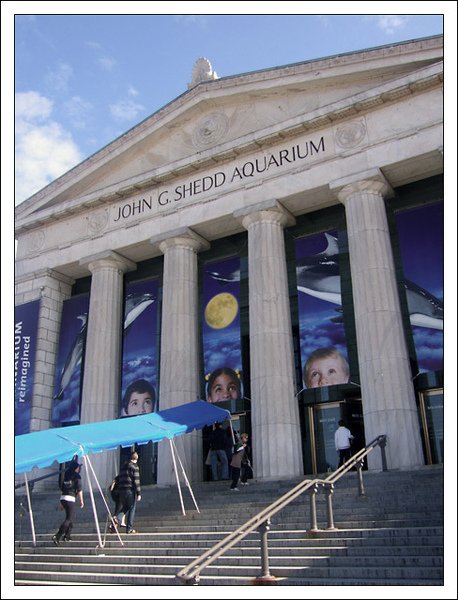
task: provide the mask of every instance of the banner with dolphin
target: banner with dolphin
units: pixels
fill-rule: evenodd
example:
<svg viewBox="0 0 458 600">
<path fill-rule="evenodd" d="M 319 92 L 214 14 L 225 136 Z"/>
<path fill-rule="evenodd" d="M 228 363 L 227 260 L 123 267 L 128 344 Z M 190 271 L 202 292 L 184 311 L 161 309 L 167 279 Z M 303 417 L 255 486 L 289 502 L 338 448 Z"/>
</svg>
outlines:
<svg viewBox="0 0 458 600">
<path fill-rule="evenodd" d="M 444 266 L 443 201 L 401 211 L 396 214 L 396 221 L 402 266 L 404 275 L 404 284 L 419 372 L 443 370 L 443 303 L 444 289 L 443 270 Z"/>
<path fill-rule="evenodd" d="M 347 354 L 347 344 L 343 322 L 338 240 L 336 231 L 330 231 L 299 238 L 295 241 L 296 263 L 296 274 L 298 294 L 300 340 L 301 358 L 304 388 L 311 388 L 348 383 L 350 379 Z"/>
<path fill-rule="evenodd" d="M 158 411 L 158 339 L 159 335 L 158 314 L 158 305 L 159 283 L 157 279 L 148 279 L 143 281 L 126 284 L 124 304 L 122 367 L 120 411 L 120 416 L 129 416 L 135 414 L 140 414 Z"/>
<path fill-rule="evenodd" d="M 29 432 L 32 401 L 32 395 L 34 382 L 35 362 L 40 301 L 38 300 L 15 307 L 14 353 L 15 386 L 14 399 L 14 413 L 15 435 L 21 435 Z"/>
<path fill-rule="evenodd" d="M 89 306 L 89 294 L 84 294 L 66 299 L 63 304 L 60 333 L 56 366 L 52 416 L 52 425 L 80 422 L 80 404 L 82 388 L 82 378 Z"/>
</svg>

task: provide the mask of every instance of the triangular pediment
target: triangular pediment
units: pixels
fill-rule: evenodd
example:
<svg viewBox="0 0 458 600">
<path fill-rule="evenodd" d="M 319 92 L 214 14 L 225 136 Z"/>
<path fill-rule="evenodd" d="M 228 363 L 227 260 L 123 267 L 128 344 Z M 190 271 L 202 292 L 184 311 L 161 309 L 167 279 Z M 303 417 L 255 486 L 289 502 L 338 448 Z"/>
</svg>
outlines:
<svg viewBox="0 0 458 600">
<path fill-rule="evenodd" d="M 420 40 L 235 76 L 200 83 L 124 134 L 20 205 L 16 210 L 17 223 L 42 221 L 52 214 L 54 219 L 61 212 L 74 212 L 122 197 L 135 189 L 139 190 L 187 172 L 196 172 L 205 166 L 222 162 L 256 147 L 265 148 L 280 135 L 293 136 L 296 130 L 313 129 L 315 124 L 332 123 L 375 108 L 379 102 L 396 102 L 396 94 L 416 93 L 415 82 L 433 80 L 442 69 L 442 36 Z"/>
</svg>

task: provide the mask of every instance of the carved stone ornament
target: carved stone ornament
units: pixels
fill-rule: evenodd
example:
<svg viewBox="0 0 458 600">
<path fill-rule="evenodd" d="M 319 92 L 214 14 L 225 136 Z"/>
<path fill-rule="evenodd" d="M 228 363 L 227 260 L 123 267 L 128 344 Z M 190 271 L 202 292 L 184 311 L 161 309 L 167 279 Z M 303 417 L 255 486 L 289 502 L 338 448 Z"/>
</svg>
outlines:
<svg viewBox="0 0 458 600">
<path fill-rule="evenodd" d="M 30 253 L 38 252 L 42 248 L 44 244 L 45 238 L 44 232 L 40 230 L 33 232 L 28 236 L 27 245 L 27 251 Z"/>
<path fill-rule="evenodd" d="M 106 226 L 108 221 L 108 213 L 106 209 L 95 212 L 87 218 L 88 224 L 88 228 L 89 232 L 93 234 L 97 234 L 101 232 Z"/>
<path fill-rule="evenodd" d="M 335 136 L 336 144 L 344 149 L 356 147 L 362 142 L 366 135 L 366 127 L 363 120 L 359 120 L 358 121 L 354 121 L 336 127 L 335 132 Z"/>
<path fill-rule="evenodd" d="M 192 78 L 191 83 L 188 84 L 188 89 L 190 89 L 196 85 L 202 82 L 210 80 L 214 80 L 218 78 L 217 73 L 213 69 L 209 60 L 203 57 L 197 59 L 193 67 L 192 74 Z"/>
<path fill-rule="evenodd" d="M 227 117 L 222 113 L 211 113 L 202 119 L 195 128 L 192 134 L 193 145 L 198 148 L 205 148 L 216 144 L 224 137 L 228 129 L 229 122 Z"/>
</svg>

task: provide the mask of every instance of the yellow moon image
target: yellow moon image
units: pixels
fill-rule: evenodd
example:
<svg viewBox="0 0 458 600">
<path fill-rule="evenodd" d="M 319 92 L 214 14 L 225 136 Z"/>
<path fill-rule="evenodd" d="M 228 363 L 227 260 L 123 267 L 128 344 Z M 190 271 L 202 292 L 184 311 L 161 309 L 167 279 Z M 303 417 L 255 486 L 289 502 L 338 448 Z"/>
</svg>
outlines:
<svg viewBox="0 0 458 600">
<path fill-rule="evenodd" d="M 231 293 L 220 293 L 213 297 L 208 303 L 205 310 L 205 320 L 209 326 L 215 329 L 221 329 L 226 327 L 231 324 L 237 315 L 238 307 L 237 299 Z"/>
</svg>

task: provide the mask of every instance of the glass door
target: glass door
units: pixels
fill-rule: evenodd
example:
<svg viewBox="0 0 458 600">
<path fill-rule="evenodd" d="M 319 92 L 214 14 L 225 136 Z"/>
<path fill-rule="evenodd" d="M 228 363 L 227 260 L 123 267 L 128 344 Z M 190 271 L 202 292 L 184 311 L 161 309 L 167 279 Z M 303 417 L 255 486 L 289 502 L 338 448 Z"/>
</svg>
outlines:
<svg viewBox="0 0 458 600">
<path fill-rule="evenodd" d="M 427 464 L 439 464 L 444 462 L 444 427 L 443 404 L 443 389 L 437 389 L 435 390 L 429 390 L 420 394 L 420 410 L 426 454 Z"/>
<path fill-rule="evenodd" d="M 314 473 L 324 473 L 333 471 L 337 468 L 339 457 L 336 451 L 335 446 L 334 435 L 341 417 L 340 403 L 336 402 L 317 405 L 313 407 L 313 427 L 312 454 L 314 454 Z"/>
</svg>

